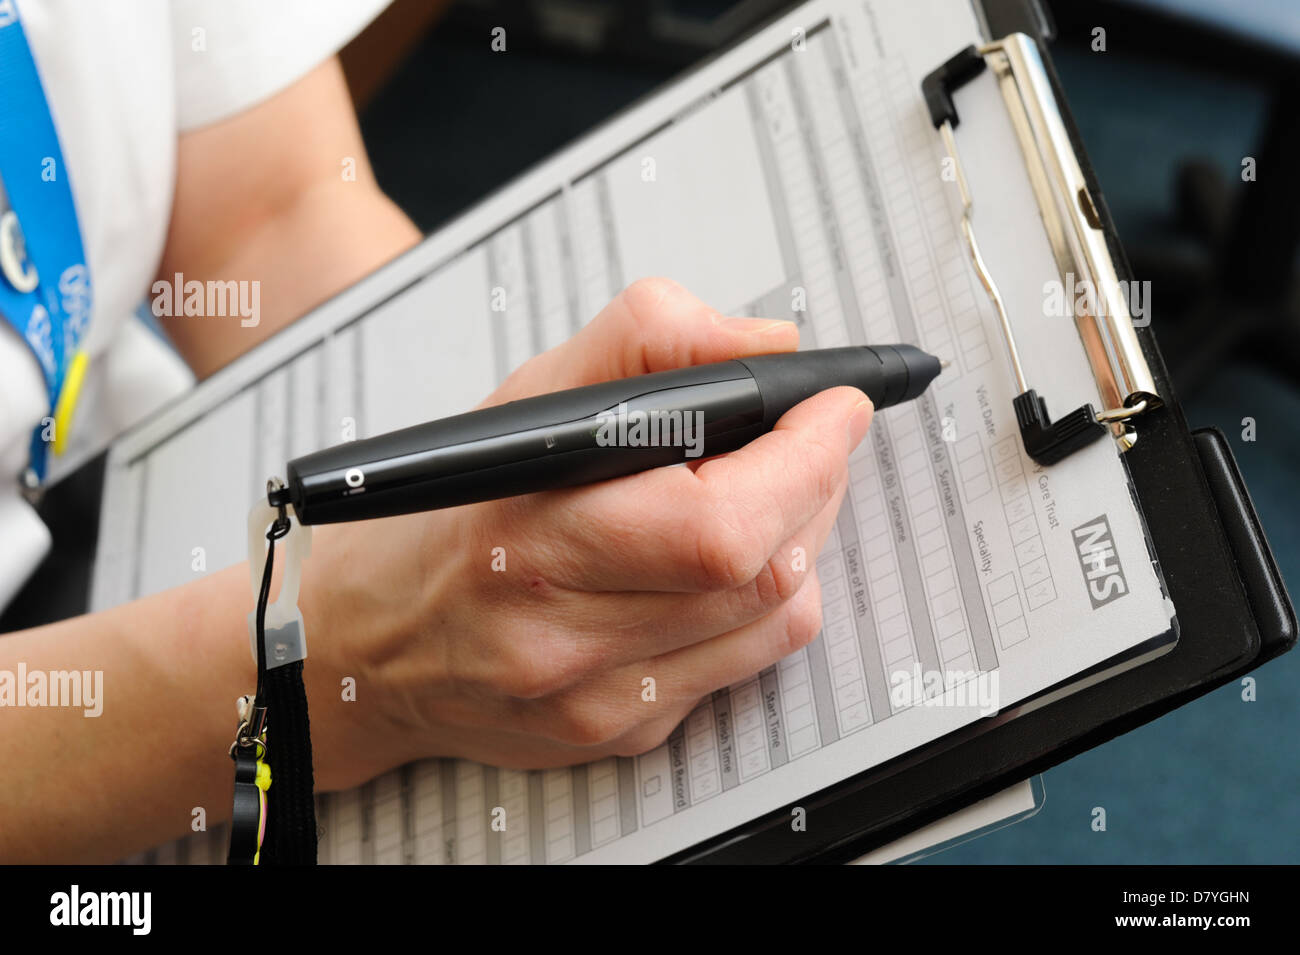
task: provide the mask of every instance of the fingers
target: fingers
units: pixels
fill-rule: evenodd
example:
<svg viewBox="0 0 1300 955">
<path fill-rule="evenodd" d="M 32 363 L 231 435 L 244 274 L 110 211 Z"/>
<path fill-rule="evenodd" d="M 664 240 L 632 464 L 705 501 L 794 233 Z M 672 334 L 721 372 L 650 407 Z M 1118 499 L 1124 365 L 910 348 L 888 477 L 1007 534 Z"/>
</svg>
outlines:
<svg viewBox="0 0 1300 955">
<path fill-rule="evenodd" d="M 575 689 L 546 699 L 520 716 L 536 733 L 569 746 L 590 749 L 600 754 L 635 755 L 656 747 L 699 702 L 715 690 L 743 681 L 808 645 L 821 632 L 821 591 L 815 574 L 810 573 L 797 594 L 777 612 L 752 624 L 697 645 L 596 678 Z"/>
<path fill-rule="evenodd" d="M 733 590 L 756 579 L 779 546 L 822 511 L 835 495 L 846 473 L 848 456 L 864 435 L 871 418 L 871 405 L 860 391 L 843 387 L 816 394 L 789 411 L 772 430 L 739 450 L 706 462 L 694 472 L 684 468 L 663 468 L 580 489 L 553 492 L 529 499 L 529 511 L 542 532 L 531 535 L 550 581 L 575 590 L 710 592 Z"/>
<path fill-rule="evenodd" d="M 648 278 L 630 284 L 572 339 L 526 362 L 487 400 L 489 404 L 610 380 L 746 356 L 795 350 L 798 342 L 797 326 L 787 321 L 724 317 L 668 278 Z"/>
<path fill-rule="evenodd" d="M 694 700 L 703 695 L 749 678 L 811 643 L 820 634 L 822 618 L 820 581 L 814 571 L 809 573 L 804 585 L 780 611 L 752 624 L 696 645 L 666 655 L 648 666 L 660 689 L 669 699 Z"/>
<path fill-rule="evenodd" d="M 766 569 L 752 582 L 728 592 L 690 595 L 640 592 L 571 592 L 547 586 L 522 592 L 516 587 L 504 597 L 526 622 L 518 628 L 504 627 L 485 640 L 457 645 L 453 667 L 460 685 L 531 701 L 567 691 L 596 677 L 716 637 L 778 612 L 804 585 L 833 526 L 847 485 L 846 480 L 827 507 L 775 553 Z M 536 599 L 533 605 L 520 606 L 519 600 Z"/>
<path fill-rule="evenodd" d="M 836 521 L 847 485 L 847 477 L 820 512 L 774 552 L 754 579 L 729 591 L 698 594 L 650 592 L 561 592 L 546 610 L 557 625 L 562 623 L 574 633 L 590 673 L 603 672 L 642 660 L 653 658 L 742 627 L 773 613 L 798 592 L 814 565 Z"/>
</svg>

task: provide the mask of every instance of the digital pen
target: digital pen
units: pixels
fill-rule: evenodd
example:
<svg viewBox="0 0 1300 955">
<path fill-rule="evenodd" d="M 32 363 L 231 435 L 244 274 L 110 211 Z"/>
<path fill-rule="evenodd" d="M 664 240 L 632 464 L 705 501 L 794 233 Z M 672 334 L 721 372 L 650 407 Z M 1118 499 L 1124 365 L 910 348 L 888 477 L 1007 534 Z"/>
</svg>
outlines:
<svg viewBox="0 0 1300 955">
<path fill-rule="evenodd" d="M 794 405 L 826 389 L 845 385 L 860 388 L 879 410 L 919 396 L 941 371 L 944 363 L 912 345 L 855 346 L 756 356 L 621 379 L 510 402 L 340 445 L 289 461 L 285 485 L 268 493 L 272 506 L 292 504 L 299 522 L 306 525 L 373 519 L 580 485 L 734 451 L 768 431 Z"/>
</svg>

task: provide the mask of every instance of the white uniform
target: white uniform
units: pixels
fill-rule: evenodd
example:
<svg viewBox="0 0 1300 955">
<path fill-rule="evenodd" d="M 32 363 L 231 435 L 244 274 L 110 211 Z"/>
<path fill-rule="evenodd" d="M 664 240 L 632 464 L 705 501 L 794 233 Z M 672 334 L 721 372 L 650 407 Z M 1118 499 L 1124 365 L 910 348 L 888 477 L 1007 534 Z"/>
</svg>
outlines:
<svg viewBox="0 0 1300 955">
<path fill-rule="evenodd" d="M 50 457 L 51 478 L 193 383 L 187 368 L 132 314 L 146 298 L 159 262 L 169 222 L 178 134 L 229 117 L 284 89 L 334 53 L 385 7 L 390 0 L 133 0 L 109 3 L 80 0 L 15 0 L 61 143 L 94 287 L 93 316 L 83 344 L 91 360 L 73 421 L 71 448 L 62 459 Z M 8 323 L 0 320 L 0 608 L 7 604 L 49 548 L 49 533 L 19 492 L 18 477 L 25 468 L 32 429 L 48 412 L 47 395 L 35 356 Z"/>
</svg>

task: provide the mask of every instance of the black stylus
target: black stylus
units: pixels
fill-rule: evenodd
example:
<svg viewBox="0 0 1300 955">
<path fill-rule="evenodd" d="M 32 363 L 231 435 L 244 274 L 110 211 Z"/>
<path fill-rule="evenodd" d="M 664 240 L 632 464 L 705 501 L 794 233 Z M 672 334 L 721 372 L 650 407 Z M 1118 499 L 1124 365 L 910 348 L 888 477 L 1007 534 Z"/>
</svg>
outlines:
<svg viewBox="0 0 1300 955">
<path fill-rule="evenodd" d="M 910 345 L 847 347 L 759 356 L 639 376 L 538 396 L 434 421 L 313 453 L 288 462 L 286 486 L 269 494 L 272 505 L 293 504 L 300 523 L 308 525 L 369 519 L 422 511 L 589 483 L 736 450 L 770 429 L 785 412 L 813 394 L 842 384 L 860 388 L 879 409 L 918 397 L 941 371 L 941 361 Z"/>
</svg>

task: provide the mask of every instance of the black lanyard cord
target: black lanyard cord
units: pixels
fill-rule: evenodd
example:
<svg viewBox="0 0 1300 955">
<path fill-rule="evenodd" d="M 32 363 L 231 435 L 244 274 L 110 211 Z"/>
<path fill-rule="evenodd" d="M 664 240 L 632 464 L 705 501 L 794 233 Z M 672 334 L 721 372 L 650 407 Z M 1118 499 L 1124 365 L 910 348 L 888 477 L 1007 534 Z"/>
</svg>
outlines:
<svg viewBox="0 0 1300 955">
<path fill-rule="evenodd" d="M 268 670 L 265 684 L 268 708 L 273 720 L 272 742 L 266 758 L 271 767 L 272 785 L 268 800 L 266 830 L 262 851 L 262 864 L 297 865 L 314 865 L 317 860 L 317 835 L 314 800 L 314 779 L 308 708 L 303 677 L 303 660 Z"/>
<path fill-rule="evenodd" d="M 274 522 L 267 533 L 267 551 L 256 609 L 257 685 L 254 700 L 254 706 L 265 706 L 266 656 L 265 620 L 273 574 L 275 542 L 286 535 L 290 528 L 288 520 L 282 516 Z"/>
<path fill-rule="evenodd" d="M 228 862 L 234 864 L 316 864 L 317 835 L 314 805 L 314 778 L 308 709 L 303 676 L 303 660 L 267 668 L 266 617 L 274 564 L 275 542 L 289 533 L 291 526 L 283 508 L 267 533 L 267 552 L 255 615 L 257 662 L 257 689 L 250 706 L 251 722 L 243 723 L 231 753 L 236 765 L 231 847 Z M 271 782 L 263 800 L 257 786 L 257 765 L 259 753 L 269 769 Z M 259 841 L 263 823 L 263 805 L 265 831 Z"/>
</svg>

